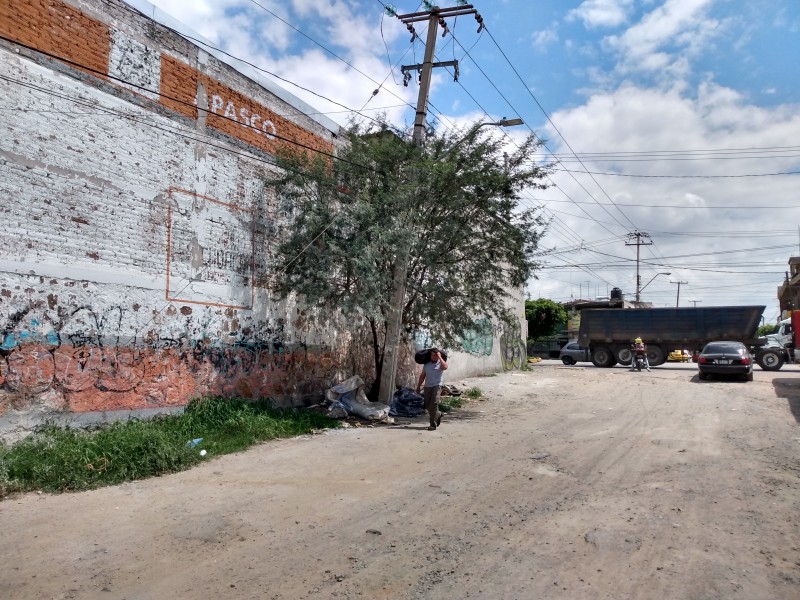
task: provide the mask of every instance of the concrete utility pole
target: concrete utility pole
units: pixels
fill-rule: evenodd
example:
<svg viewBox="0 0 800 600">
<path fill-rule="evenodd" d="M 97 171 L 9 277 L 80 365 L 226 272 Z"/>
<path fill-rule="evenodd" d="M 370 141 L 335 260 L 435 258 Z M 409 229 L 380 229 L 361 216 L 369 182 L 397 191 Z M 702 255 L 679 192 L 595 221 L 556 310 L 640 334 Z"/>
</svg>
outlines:
<svg viewBox="0 0 800 600">
<path fill-rule="evenodd" d="M 432 7 L 427 11 L 396 16 L 404 23 L 412 34 L 412 40 L 417 37 L 413 23 L 428 20 L 428 29 L 423 64 L 400 67 L 406 86 L 410 77 L 410 71 L 420 71 L 420 85 L 412 140 L 419 146 L 424 145 L 425 133 L 425 124 L 432 69 L 435 67 L 454 66 L 456 81 L 458 77 L 458 61 L 439 63 L 433 63 L 437 35 L 439 24 L 443 27 L 445 35 L 448 29 L 444 18 L 474 14 L 479 24 L 479 32 L 483 27 L 482 17 L 469 4 L 461 6 L 446 8 Z M 402 317 L 405 299 L 407 273 L 411 243 L 410 232 L 405 231 L 404 240 L 398 249 L 393 272 L 393 287 L 387 319 L 387 330 L 381 375 L 379 400 L 385 404 L 391 404 L 395 388 L 395 381 L 402 335 Z"/>
<path fill-rule="evenodd" d="M 676 284 L 678 285 L 677 292 L 676 303 L 676 307 L 679 307 L 680 290 L 680 286 L 683 284 L 688 284 L 688 282 L 684 281 L 670 281 L 670 283 Z"/>
<path fill-rule="evenodd" d="M 639 304 L 641 295 L 641 282 L 639 270 L 640 254 L 640 247 L 644 245 L 652 245 L 649 234 L 643 232 L 635 231 L 628 235 L 628 240 L 625 245 L 630 246 L 634 245 L 637 247 L 636 266 L 636 302 Z M 635 237 L 637 241 L 634 243 L 630 241 Z"/>
</svg>

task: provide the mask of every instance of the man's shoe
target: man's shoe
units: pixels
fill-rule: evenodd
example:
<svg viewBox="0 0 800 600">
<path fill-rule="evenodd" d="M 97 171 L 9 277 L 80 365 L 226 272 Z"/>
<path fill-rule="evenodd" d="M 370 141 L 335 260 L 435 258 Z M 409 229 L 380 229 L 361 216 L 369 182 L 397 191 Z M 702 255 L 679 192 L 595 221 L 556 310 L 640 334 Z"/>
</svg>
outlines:
<svg viewBox="0 0 800 600">
<path fill-rule="evenodd" d="M 437 427 L 433 425 L 429 426 L 427 428 L 428 431 L 432 431 L 437 429 Z"/>
</svg>

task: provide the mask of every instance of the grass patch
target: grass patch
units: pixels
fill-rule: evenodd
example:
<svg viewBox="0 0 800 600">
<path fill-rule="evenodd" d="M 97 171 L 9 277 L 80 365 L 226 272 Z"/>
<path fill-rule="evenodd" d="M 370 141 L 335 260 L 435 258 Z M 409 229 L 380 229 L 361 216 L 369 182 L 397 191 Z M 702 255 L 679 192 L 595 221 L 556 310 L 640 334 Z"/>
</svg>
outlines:
<svg viewBox="0 0 800 600">
<path fill-rule="evenodd" d="M 465 395 L 470 398 L 473 399 L 477 399 L 482 397 L 482 391 L 477 387 L 471 387 L 465 391 Z"/>
<path fill-rule="evenodd" d="M 459 408 L 463 407 L 463 400 L 458 397 L 448 396 L 440 399 L 439 408 L 440 412 L 446 413 Z"/>
<path fill-rule="evenodd" d="M 49 425 L 11 447 L 0 447 L 0 499 L 11 492 L 41 490 L 51 492 L 86 490 L 183 470 L 212 456 L 243 450 L 258 442 L 308 433 L 317 429 L 338 427 L 338 422 L 323 415 L 304 410 L 274 408 L 271 403 L 209 397 L 193 400 L 187 405 L 183 414 L 157 417 L 151 420 L 134 420 L 119 422 L 90 431 L 72 429 Z M 186 443 L 197 438 L 204 438 L 195 448 Z M 200 456 L 200 449 L 208 451 L 205 458 Z"/>
</svg>

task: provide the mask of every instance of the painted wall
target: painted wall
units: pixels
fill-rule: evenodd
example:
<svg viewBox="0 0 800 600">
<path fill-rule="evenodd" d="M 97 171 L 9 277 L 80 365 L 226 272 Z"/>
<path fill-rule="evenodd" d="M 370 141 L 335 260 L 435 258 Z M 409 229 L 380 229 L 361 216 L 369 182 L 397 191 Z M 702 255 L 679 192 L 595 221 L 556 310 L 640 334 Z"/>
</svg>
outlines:
<svg viewBox="0 0 800 600">
<path fill-rule="evenodd" d="M 336 136 L 324 124 L 300 114 L 293 106 L 176 35 L 161 28 L 120 2 L 6 2 L 0 5 L 0 35 L 59 57 L 47 57 L 10 42 L 0 42 L 0 90 L 5 106 L 0 113 L 0 283 L 0 430 L 31 424 L 57 413 L 134 414 L 181 405 L 202 394 L 280 398 L 294 404 L 318 396 L 337 379 L 357 372 L 370 379 L 371 366 L 360 339 L 344 325 L 270 296 L 268 288 L 275 241 L 285 223 L 285 208 L 261 185 L 261 174 L 270 170 L 269 155 L 281 145 L 295 142 L 332 153 Z"/>
<path fill-rule="evenodd" d="M 271 296 L 269 288 L 276 241 L 287 224 L 287 208 L 262 185 L 262 175 L 272 169 L 270 155 L 285 145 L 335 152 L 337 127 L 324 117 L 305 117 L 308 107 L 255 72 L 240 73 L 209 49 L 204 50 L 118 0 L 17 0 L 0 4 L 0 92 L 5 102 L 0 115 L 0 400 L 0 433 L 28 428 L 46 418 L 115 418 L 173 409 L 200 395 L 271 397 L 296 405 L 320 396 L 327 387 L 356 372 L 369 382 L 375 377 L 366 339 L 350 325 Z M 454 362 L 454 373 L 475 374 L 500 369 L 504 348 L 513 348 L 501 337 L 474 343 L 473 352 Z M 399 380 L 414 380 L 409 348 Z"/>
</svg>

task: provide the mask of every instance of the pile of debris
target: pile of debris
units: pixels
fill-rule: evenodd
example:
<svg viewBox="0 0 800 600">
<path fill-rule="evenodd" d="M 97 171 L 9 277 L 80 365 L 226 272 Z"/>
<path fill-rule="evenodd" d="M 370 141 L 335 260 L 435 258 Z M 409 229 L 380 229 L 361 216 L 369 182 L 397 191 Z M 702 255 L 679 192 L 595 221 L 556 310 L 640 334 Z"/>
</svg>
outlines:
<svg viewBox="0 0 800 600">
<path fill-rule="evenodd" d="M 425 414 L 424 400 L 422 395 L 407 387 L 398 386 L 395 392 L 390 406 L 381 403 L 369 401 L 364 390 L 364 381 L 356 374 L 326 391 L 326 400 L 328 404 L 327 416 L 336 419 L 346 419 L 353 416 L 369 421 L 389 423 L 393 423 L 393 417 L 417 417 Z M 462 391 L 451 385 L 443 385 L 441 392 L 442 397 L 457 397 L 462 395 Z"/>
</svg>

